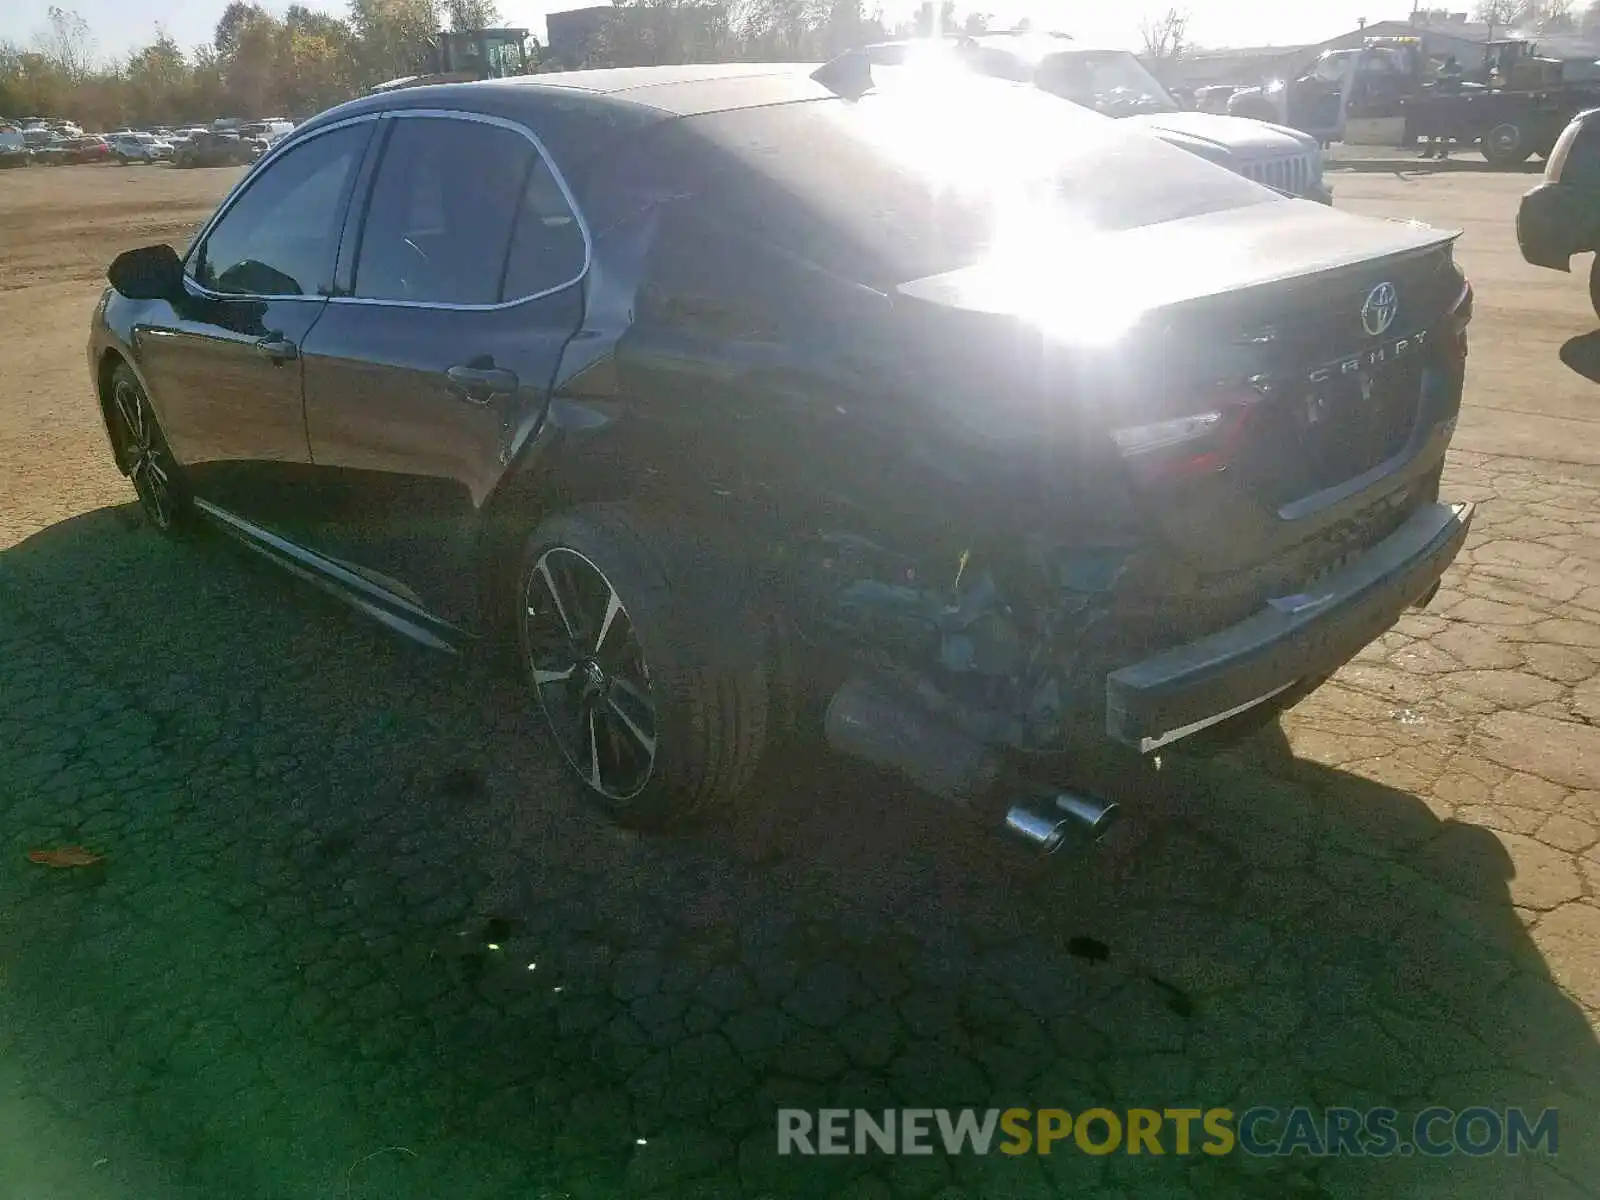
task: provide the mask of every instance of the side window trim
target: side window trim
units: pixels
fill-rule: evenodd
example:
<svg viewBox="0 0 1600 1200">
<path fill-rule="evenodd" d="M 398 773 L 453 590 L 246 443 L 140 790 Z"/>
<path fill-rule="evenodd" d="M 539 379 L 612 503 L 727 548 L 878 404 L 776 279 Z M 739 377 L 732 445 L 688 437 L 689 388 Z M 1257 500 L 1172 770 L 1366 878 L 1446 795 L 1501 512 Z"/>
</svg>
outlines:
<svg viewBox="0 0 1600 1200">
<path fill-rule="evenodd" d="M 288 144 L 285 138 L 261 159 L 234 188 L 208 220 L 186 250 L 183 258 L 184 280 L 187 287 L 199 295 L 218 300 L 237 300 L 244 297 L 212 291 L 200 283 L 194 273 L 199 255 L 214 229 L 275 162 L 286 154 L 326 134 L 362 123 L 376 122 L 382 114 L 371 113 L 332 123 Z M 355 180 L 360 177 L 367 161 L 373 158 L 371 135 L 362 150 L 362 161 L 344 186 L 339 203 L 341 213 L 347 213 Z M 258 301 L 326 301 L 330 297 L 322 293 L 298 294 L 252 295 L 248 299 Z M 338 281 L 339 254 L 336 250 L 334 286 Z M 341 222 L 341 250 L 345 224 Z"/>
<path fill-rule="evenodd" d="M 390 113 L 386 112 L 379 117 L 374 135 L 370 138 L 366 152 L 355 176 L 352 190 L 346 208 L 335 265 L 332 298 L 349 298 L 353 293 L 355 272 L 378 173 L 383 161 L 394 126 Z"/>
<path fill-rule="evenodd" d="M 444 310 L 488 311 L 513 308 L 563 292 L 582 282 L 588 276 L 593 256 L 593 244 L 589 225 L 563 173 L 539 137 L 525 125 L 502 117 L 463 110 L 433 109 L 400 109 L 384 112 L 385 121 L 408 119 L 439 119 L 475 122 L 504 128 L 527 139 L 550 172 L 574 217 L 583 239 L 584 255 L 580 269 L 573 277 L 555 286 L 513 299 L 481 304 L 437 302 L 414 300 L 367 298 L 341 293 L 337 272 L 335 294 L 327 298 L 329 303 Z M 370 175 L 362 168 L 367 190 L 361 202 L 361 220 L 353 244 L 351 263 L 352 279 L 346 282 L 353 284 L 354 254 L 359 252 L 377 170 L 382 166 L 382 155 L 369 152 L 368 157 L 375 161 Z M 388 139 L 385 131 L 381 141 L 386 151 Z"/>
</svg>

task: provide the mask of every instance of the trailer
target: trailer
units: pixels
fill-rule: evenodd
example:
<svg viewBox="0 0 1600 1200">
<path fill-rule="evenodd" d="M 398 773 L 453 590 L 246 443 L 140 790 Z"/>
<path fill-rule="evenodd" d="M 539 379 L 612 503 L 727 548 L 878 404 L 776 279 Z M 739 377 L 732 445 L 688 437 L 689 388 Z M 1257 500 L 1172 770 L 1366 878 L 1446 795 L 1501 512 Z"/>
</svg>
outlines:
<svg viewBox="0 0 1600 1200">
<path fill-rule="evenodd" d="M 1469 69 L 1452 60 L 1431 59 L 1418 37 L 1371 37 L 1360 47 L 1324 52 L 1308 72 L 1281 90 L 1281 120 L 1324 141 L 1363 145 L 1409 146 L 1421 139 L 1435 145 L 1480 146 L 1490 164 L 1508 168 L 1550 151 L 1563 128 L 1575 114 L 1600 104 L 1600 65 L 1591 60 L 1569 60 L 1540 55 L 1535 44 L 1523 38 L 1487 42 L 1483 60 Z"/>
<path fill-rule="evenodd" d="M 1600 82 L 1592 60 L 1566 60 L 1538 55 L 1535 44 L 1521 39 L 1490 42 L 1476 78 L 1454 86 L 1442 80 L 1418 89 L 1404 104 L 1409 136 L 1464 145 L 1479 144 L 1486 160 L 1499 168 L 1515 167 L 1533 156 L 1547 157 L 1566 125 L 1578 113 L 1600 105 Z"/>
</svg>

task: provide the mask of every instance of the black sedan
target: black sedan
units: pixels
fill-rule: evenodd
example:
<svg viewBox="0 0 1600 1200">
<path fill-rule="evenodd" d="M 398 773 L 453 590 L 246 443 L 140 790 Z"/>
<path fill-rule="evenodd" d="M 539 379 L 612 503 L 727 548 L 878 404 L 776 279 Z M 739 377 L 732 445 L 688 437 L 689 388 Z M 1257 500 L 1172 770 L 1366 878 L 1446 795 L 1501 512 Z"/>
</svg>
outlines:
<svg viewBox="0 0 1600 1200">
<path fill-rule="evenodd" d="M 172 159 L 172 166 L 190 168 L 249 164 L 261 156 L 265 148 L 263 141 L 233 133 L 201 132 L 188 139 L 175 148 Z"/>
<path fill-rule="evenodd" d="M 416 641 L 445 651 L 502 639 L 577 778 L 620 821 L 669 824 L 740 793 L 777 727 L 818 719 L 830 740 L 1051 849 L 1077 823 L 1099 828 L 1108 805 L 1064 790 L 1062 749 L 1118 742 L 1139 752 L 1272 719 L 1429 595 L 1463 543 L 1471 507 L 1438 502 L 1439 475 L 1460 405 L 1472 292 L 1452 259 L 1453 234 L 1292 200 L 1111 120 L 1017 84 L 917 70 L 749 65 L 606 70 L 404 90 L 359 99 L 297 127 L 244 178 L 181 256 L 163 245 L 121 255 L 92 323 L 88 364 L 115 456 L 156 528 L 178 532 L 203 519 Z"/>
<path fill-rule="evenodd" d="M 1569 272 L 1572 255 L 1600 249 L 1600 108 L 1579 114 L 1567 125 L 1547 159 L 1544 181 L 1526 194 L 1520 203 L 1516 226 L 1519 245 L 1525 260 L 1534 265 Z M 1591 264 L 1589 287 L 1592 305 L 1600 316 L 1600 255 Z"/>
</svg>

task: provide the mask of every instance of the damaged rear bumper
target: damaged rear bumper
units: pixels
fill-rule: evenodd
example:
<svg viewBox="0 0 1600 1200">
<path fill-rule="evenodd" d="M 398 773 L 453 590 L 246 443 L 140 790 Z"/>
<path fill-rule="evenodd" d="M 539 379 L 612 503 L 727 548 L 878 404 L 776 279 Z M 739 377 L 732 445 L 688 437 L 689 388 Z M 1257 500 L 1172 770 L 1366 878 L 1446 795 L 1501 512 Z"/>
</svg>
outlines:
<svg viewBox="0 0 1600 1200">
<path fill-rule="evenodd" d="M 1310 594 L 1276 600 L 1262 611 L 1232 627 L 1113 672 L 1107 678 L 1106 731 L 1113 740 L 1149 752 L 1271 700 L 1299 682 L 1332 673 L 1387 630 L 1412 603 L 1430 591 L 1462 548 L 1474 512 L 1471 504 L 1431 504 L 1419 510 L 1396 531 L 1350 563 L 1319 580 Z"/>
</svg>

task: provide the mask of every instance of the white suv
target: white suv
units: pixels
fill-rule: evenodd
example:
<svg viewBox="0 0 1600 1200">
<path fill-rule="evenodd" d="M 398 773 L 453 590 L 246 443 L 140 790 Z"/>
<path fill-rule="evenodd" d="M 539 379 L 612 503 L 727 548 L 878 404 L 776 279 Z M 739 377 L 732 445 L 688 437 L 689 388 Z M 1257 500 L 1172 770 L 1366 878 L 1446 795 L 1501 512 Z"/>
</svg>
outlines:
<svg viewBox="0 0 1600 1200">
<path fill-rule="evenodd" d="M 151 162 L 169 160 L 173 153 L 172 145 L 150 133 L 142 132 L 123 131 L 109 135 L 106 139 L 113 155 L 120 164 L 125 165 L 134 162 Z"/>
</svg>

